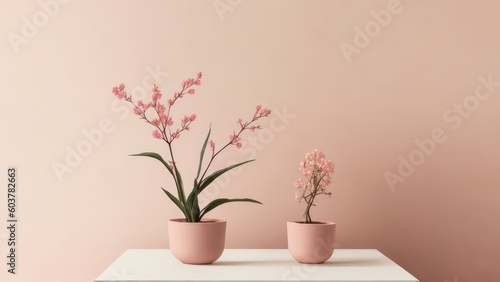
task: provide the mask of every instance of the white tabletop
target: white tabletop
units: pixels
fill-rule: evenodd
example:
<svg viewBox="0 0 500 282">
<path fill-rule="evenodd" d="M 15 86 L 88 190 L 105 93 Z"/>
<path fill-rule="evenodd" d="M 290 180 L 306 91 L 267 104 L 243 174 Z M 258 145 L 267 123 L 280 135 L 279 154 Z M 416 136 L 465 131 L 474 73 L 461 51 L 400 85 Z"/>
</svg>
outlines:
<svg viewBox="0 0 500 282">
<path fill-rule="evenodd" d="M 121 281 L 145 282 L 150 281 L 161 282 L 184 281 L 261 281 L 331 281 L 359 282 L 363 281 L 418 282 L 416 278 L 378 251 L 374 249 L 336 249 L 331 259 L 323 264 L 317 265 L 297 263 L 290 255 L 287 249 L 226 249 L 221 257 L 214 263 L 210 265 L 192 265 L 184 264 L 176 260 L 168 249 L 129 249 L 114 262 L 97 278 L 94 282 Z"/>
</svg>

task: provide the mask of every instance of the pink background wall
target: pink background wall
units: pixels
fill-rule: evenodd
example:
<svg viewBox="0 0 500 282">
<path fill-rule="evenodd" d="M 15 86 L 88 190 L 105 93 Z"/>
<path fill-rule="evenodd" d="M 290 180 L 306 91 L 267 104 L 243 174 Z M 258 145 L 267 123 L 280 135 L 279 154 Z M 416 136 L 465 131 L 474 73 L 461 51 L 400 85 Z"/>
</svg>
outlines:
<svg viewBox="0 0 500 282">
<path fill-rule="evenodd" d="M 0 263 L 0 281 L 91 281 L 128 248 L 168 248 L 167 219 L 181 215 L 159 189 L 172 184 L 160 165 L 152 160 L 127 157 L 130 153 L 164 150 L 164 145 L 150 136 L 151 129 L 111 96 L 111 87 L 122 82 L 139 94 L 144 80 L 158 83 L 167 97 L 177 89 L 180 81 L 202 70 L 205 79 L 196 96 L 181 102 L 177 114 L 196 112 L 199 118 L 177 144 L 186 180 L 193 175 L 199 147 L 210 122 L 216 143 L 225 141 L 237 118 L 250 114 L 258 103 L 273 109 L 274 113 L 248 147 L 226 152 L 218 162 L 218 166 L 256 156 L 258 160 L 216 183 L 211 192 L 217 196 L 258 198 L 264 205 L 230 204 L 209 214 L 228 221 L 227 248 L 286 248 L 286 220 L 300 220 L 304 206 L 294 202 L 292 181 L 299 176 L 297 164 L 312 147 L 323 150 L 336 166 L 332 199 L 320 199 L 312 217 L 338 222 L 336 242 L 339 248 L 377 248 L 422 281 L 499 281 L 500 231 L 497 218 L 500 211 L 500 130 L 500 41 L 498 35 L 500 3 L 496 1 L 364 1 L 248 1 L 234 0 L 184 1 L 0 1 L 0 72 L 1 114 L 0 165 L 3 184 L 7 165 L 18 166 L 18 275 L 8 275 L 5 263 Z M 1 225 L 6 223 L 6 191 L 0 193 Z M 7 256 L 5 227 L 0 229 L 1 257 Z M 55 163 L 67 166 L 67 171 L 58 176 L 52 168 Z M 79 148 L 86 156 L 67 158 L 70 151 Z M 97 138 L 89 149 L 86 133 Z"/>
</svg>

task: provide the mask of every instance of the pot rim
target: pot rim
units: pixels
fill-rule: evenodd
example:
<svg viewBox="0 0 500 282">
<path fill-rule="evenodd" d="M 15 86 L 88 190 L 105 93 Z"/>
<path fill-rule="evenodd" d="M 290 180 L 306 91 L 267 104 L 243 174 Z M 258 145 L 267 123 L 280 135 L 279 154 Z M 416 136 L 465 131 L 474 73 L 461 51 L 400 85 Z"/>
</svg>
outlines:
<svg viewBox="0 0 500 282">
<path fill-rule="evenodd" d="M 185 221 L 185 218 L 173 218 L 169 219 L 169 222 L 191 224 L 211 224 L 226 223 L 226 220 L 219 219 L 213 218 L 202 218 L 201 222 L 189 222 Z"/>
<path fill-rule="evenodd" d="M 318 225 L 336 225 L 336 223 L 331 221 L 320 220 L 316 220 L 312 222 L 314 223 L 306 223 L 303 221 L 287 221 L 287 223 L 292 223 L 300 225 L 313 225 L 311 226 Z"/>
</svg>

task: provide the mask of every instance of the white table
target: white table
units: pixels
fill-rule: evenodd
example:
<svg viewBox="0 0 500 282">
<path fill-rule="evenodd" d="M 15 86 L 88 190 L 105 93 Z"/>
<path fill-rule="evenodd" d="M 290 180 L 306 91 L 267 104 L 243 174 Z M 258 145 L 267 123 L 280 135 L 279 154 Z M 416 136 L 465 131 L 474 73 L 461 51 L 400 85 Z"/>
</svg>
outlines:
<svg viewBox="0 0 500 282">
<path fill-rule="evenodd" d="M 129 249 L 114 262 L 97 278 L 94 282 L 127 281 L 141 282 L 152 281 L 158 282 L 189 281 L 257 281 L 261 282 L 268 281 L 339 281 L 359 282 L 363 281 L 418 282 L 416 278 L 378 251 L 374 249 L 336 249 L 331 259 L 323 264 L 317 265 L 297 263 L 290 255 L 287 249 L 226 249 L 218 261 L 210 265 L 187 265 L 176 260 L 168 249 Z"/>
</svg>

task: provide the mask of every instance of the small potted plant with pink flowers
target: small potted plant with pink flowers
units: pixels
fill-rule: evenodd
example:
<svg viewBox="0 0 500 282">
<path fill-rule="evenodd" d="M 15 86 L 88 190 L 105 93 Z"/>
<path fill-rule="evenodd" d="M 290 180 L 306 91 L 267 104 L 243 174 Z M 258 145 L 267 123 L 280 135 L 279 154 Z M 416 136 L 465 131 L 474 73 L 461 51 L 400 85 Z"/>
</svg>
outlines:
<svg viewBox="0 0 500 282">
<path fill-rule="evenodd" d="M 111 90 L 117 98 L 124 100 L 132 105 L 133 111 L 139 118 L 154 127 L 152 133 L 153 137 L 166 143 L 166 159 L 160 154 L 152 152 L 147 152 L 131 155 L 148 157 L 158 160 L 166 169 L 173 179 L 176 195 L 167 189 L 161 188 L 167 197 L 178 207 L 184 217 L 170 219 L 168 223 L 170 247 L 173 255 L 183 263 L 196 264 L 209 264 L 218 259 L 224 250 L 225 240 L 226 221 L 218 219 L 211 219 L 205 218 L 206 214 L 221 205 L 232 202 L 240 202 L 261 203 L 256 200 L 248 198 L 216 198 L 201 208 L 198 197 L 212 182 L 225 173 L 244 164 L 254 161 L 253 159 L 244 161 L 216 171 L 209 170 L 214 160 L 222 151 L 231 146 L 242 148 L 241 134 L 246 131 L 253 131 L 260 128 L 256 123 L 259 119 L 269 116 L 270 110 L 257 106 L 249 121 L 237 120 L 238 129 L 231 133 L 227 142 L 218 149 L 214 141 L 210 139 L 211 130 L 210 129 L 202 145 L 195 179 L 191 182 L 193 186 L 190 192 L 186 191 L 172 143 L 177 141 L 184 132 L 190 130 L 190 126 L 197 118 L 196 114 L 187 115 L 180 119 L 180 124 L 176 126 L 173 116 L 173 107 L 187 95 L 194 95 L 196 86 L 201 84 L 202 74 L 198 73 L 196 77 L 183 81 L 181 90 L 175 93 L 166 103 L 162 103 L 161 99 L 163 95 L 157 85 L 153 85 L 151 101 L 134 100 L 132 96 L 127 93 L 123 84 L 118 85 Z M 209 157 L 208 161 L 204 162 L 206 153 Z M 208 144 L 209 151 L 205 152 Z"/>
<path fill-rule="evenodd" d="M 334 171 L 334 166 L 332 161 L 325 158 L 325 153 L 315 149 L 310 152 L 306 153 L 304 161 L 300 162 L 299 167 L 300 172 L 304 175 L 305 179 L 300 178 L 295 181 L 294 185 L 299 191 L 295 193 L 295 198 L 299 203 L 305 202 L 306 206 L 304 214 L 305 221 L 287 221 L 287 228 L 288 249 L 293 258 L 301 263 L 312 263 L 316 264 L 325 262 L 332 256 L 334 249 L 335 228 L 336 224 L 329 221 L 324 221 L 312 220 L 311 215 L 311 208 L 315 206 L 314 202 L 318 196 L 323 195 L 330 197 L 332 192 L 326 191 L 326 187 L 331 183 L 332 175 Z"/>
</svg>

